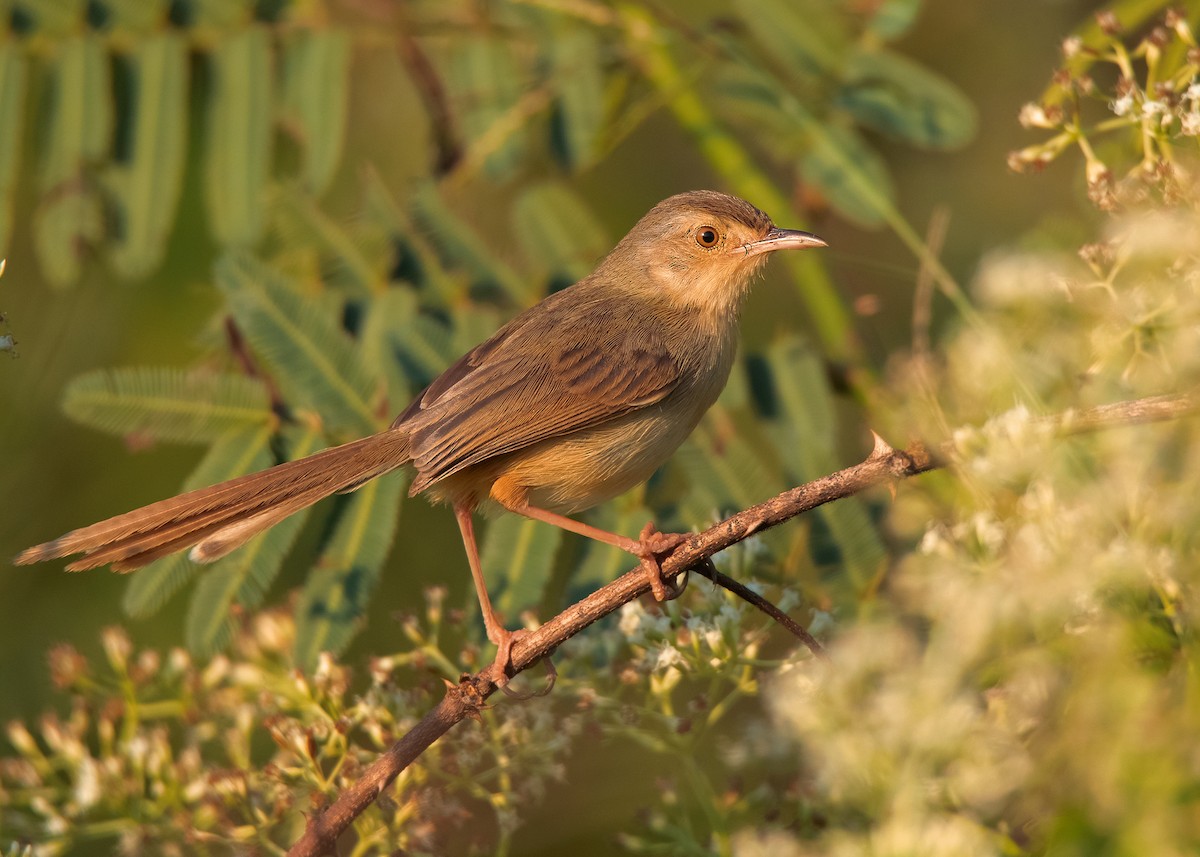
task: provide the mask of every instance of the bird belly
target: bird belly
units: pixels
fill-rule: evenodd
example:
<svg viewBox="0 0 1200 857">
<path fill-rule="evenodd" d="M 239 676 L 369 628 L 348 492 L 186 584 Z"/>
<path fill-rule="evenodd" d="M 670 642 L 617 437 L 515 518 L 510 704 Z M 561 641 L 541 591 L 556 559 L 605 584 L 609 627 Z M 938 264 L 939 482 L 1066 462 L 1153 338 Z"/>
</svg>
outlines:
<svg viewBox="0 0 1200 857">
<path fill-rule="evenodd" d="M 645 407 L 613 420 L 564 436 L 550 439 L 495 459 L 496 469 L 487 493 L 497 500 L 520 500 L 522 494 L 529 505 L 560 513 L 571 513 L 593 507 L 626 491 L 649 478 L 685 440 L 718 395 L 728 375 L 727 364 L 704 374 L 686 390 L 679 390 L 656 405 Z"/>
<path fill-rule="evenodd" d="M 669 415 L 666 408 L 649 408 L 603 425 L 542 443 L 510 455 L 496 481 L 495 489 L 503 490 L 509 486 L 522 488 L 530 505 L 556 512 L 569 513 L 589 508 L 614 497 L 647 480 L 670 456 L 694 428 L 695 420 L 682 421 Z"/>
</svg>

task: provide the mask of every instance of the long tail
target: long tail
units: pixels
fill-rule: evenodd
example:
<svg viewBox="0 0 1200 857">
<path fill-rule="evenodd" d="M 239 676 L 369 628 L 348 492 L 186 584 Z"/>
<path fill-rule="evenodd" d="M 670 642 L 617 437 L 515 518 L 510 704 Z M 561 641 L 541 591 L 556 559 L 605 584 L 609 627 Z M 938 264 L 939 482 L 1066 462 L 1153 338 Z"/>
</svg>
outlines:
<svg viewBox="0 0 1200 857">
<path fill-rule="evenodd" d="M 315 453 L 311 456 L 161 501 L 70 532 L 54 540 L 27 549 L 16 557 L 15 564 L 28 564 L 78 553 L 85 555 L 67 566 L 70 571 L 82 570 L 110 564 L 115 571 L 131 571 L 161 557 L 192 546 L 191 558 L 199 563 L 215 561 L 288 516 L 332 494 L 347 491 L 410 461 L 408 434 L 390 430 Z"/>
</svg>

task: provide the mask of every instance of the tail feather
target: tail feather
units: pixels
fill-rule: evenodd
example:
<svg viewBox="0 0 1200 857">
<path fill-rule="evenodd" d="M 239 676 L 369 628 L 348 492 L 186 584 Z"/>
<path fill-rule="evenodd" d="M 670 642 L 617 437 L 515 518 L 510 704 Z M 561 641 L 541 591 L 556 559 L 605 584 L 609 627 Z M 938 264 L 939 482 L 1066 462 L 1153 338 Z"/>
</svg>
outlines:
<svg viewBox="0 0 1200 857">
<path fill-rule="evenodd" d="M 310 505 L 315 501 L 307 495 L 299 495 L 279 505 L 228 525 L 205 537 L 193 546 L 188 556 L 195 562 L 204 564 L 213 562 L 227 555 L 253 538 L 293 514 Z"/>
<path fill-rule="evenodd" d="M 78 553 L 85 555 L 68 566 L 73 571 L 109 564 L 117 571 L 130 571 L 168 554 L 201 542 L 193 558 L 201 563 L 215 560 L 291 514 L 331 494 L 348 489 L 397 468 L 410 460 L 408 438 L 403 432 L 391 430 L 318 452 L 308 457 L 170 498 L 68 533 L 49 542 L 29 548 L 16 557 L 15 564 L 28 564 Z"/>
</svg>

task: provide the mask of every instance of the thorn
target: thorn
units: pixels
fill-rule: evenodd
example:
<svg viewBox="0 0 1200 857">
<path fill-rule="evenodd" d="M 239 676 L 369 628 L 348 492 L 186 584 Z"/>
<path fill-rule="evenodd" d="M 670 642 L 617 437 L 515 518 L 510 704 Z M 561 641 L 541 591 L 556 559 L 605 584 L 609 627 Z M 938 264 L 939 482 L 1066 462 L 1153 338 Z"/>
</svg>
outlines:
<svg viewBox="0 0 1200 857">
<path fill-rule="evenodd" d="M 871 433 L 874 440 L 874 444 L 869 459 L 875 459 L 889 457 L 895 453 L 894 448 L 889 444 L 877 433 L 872 430 Z"/>
</svg>

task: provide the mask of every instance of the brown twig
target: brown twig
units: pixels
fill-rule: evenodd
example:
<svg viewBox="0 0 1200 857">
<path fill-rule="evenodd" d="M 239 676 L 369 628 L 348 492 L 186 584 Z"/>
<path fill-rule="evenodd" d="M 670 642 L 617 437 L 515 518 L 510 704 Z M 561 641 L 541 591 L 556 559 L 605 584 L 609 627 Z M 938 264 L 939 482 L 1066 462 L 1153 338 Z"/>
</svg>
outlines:
<svg viewBox="0 0 1200 857">
<path fill-rule="evenodd" d="M 717 570 L 711 559 L 705 559 L 692 570 L 716 584 L 730 591 L 768 615 L 802 641 L 815 656 L 824 659 L 828 658 L 824 648 L 807 630 L 769 600 L 745 585 Z"/>
<path fill-rule="evenodd" d="M 284 420 L 289 414 L 285 399 L 273 377 L 261 370 L 254 358 L 239 327 L 232 317 L 225 317 L 223 325 L 224 331 L 229 349 L 245 377 L 256 379 L 262 382 L 267 390 L 269 405 L 273 413 Z"/>
<path fill-rule="evenodd" d="M 425 107 L 429 118 L 435 153 L 434 176 L 443 176 L 453 171 L 463 157 L 463 149 L 456 126 L 455 119 L 444 85 L 433 64 L 411 31 L 409 21 L 405 17 L 396 27 L 396 43 L 399 55 L 409 74 Z M 402 4 L 397 9 L 403 10 Z"/>
<path fill-rule="evenodd" d="M 919 442 L 904 450 L 895 450 L 877 435 L 874 448 L 864 462 L 786 491 L 692 536 L 661 562 L 664 576 L 674 576 L 707 563 L 713 555 L 753 535 L 824 504 L 873 487 L 942 467 L 945 463 Z M 476 674 L 463 676 L 457 685 L 450 685 L 444 698 L 416 726 L 367 768 L 363 775 L 341 793 L 332 805 L 311 817 L 304 833 L 288 852 L 289 857 L 318 857 L 334 853 L 337 839 L 413 760 L 457 723 L 468 717 L 477 717 L 485 701 L 497 689 L 495 664 Z M 513 644 L 510 671 L 515 675 L 553 653 L 562 643 L 651 589 L 644 569 L 639 567 L 577 602 Z M 1063 435 L 1176 418 L 1197 411 L 1198 402 L 1195 393 L 1159 396 L 1096 407 L 1049 418 Z"/>
</svg>

